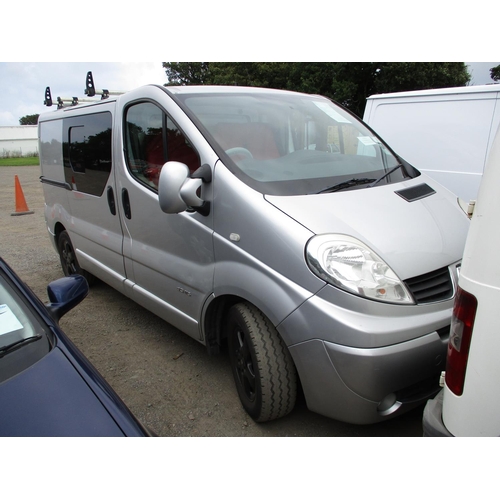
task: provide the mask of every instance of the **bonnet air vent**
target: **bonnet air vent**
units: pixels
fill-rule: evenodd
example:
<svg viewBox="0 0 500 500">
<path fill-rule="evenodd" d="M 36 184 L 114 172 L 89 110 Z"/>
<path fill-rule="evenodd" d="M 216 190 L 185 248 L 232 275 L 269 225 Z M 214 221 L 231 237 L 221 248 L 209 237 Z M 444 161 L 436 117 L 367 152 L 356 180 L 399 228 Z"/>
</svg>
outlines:
<svg viewBox="0 0 500 500">
<path fill-rule="evenodd" d="M 453 296 L 453 286 L 448 266 L 435 271 L 416 277 L 405 280 L 405 283 L 412 294 L 417 304 L 424 304 L 446 300 Z"/>
<path fill-rule="evenodd" d="M 423 183 L 413 187 L 394 192 L 407 201 L 412 202 L 435 194 L 435 191 L 427 184 Z"/>
</svg>

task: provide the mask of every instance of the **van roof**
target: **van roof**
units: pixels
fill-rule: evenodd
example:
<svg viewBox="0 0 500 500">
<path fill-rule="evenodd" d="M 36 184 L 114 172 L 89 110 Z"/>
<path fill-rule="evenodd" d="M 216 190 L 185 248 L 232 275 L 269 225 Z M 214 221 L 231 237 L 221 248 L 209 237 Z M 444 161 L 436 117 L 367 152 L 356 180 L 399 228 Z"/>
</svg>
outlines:
<svg viewBox="0 0 500 500">
<path fill-rule="evenodd" d="M 422 96 L 441 95 L 464 94 L 491 92 L 500 92 L 500 84 L 493 83 L 491 84 L 472 86 L 456 87 L 432 89 L 413 91 L 397 92 L 393 93 L 377 94 L 371 95 L 366 99 L 385 99 L 389 98 L 412 97 Z"/>
<path fill-rule="evenodd" d="M 76 105 L 59 108 L 55 105 L 55 109 L 50 109 L 40 114 L 38 122 L 59 118 L 66 113 L 70 114 L 74 112 L 77 113 L 82 110 L 88 108 L 99 106 L 104 106 L 116 102 L 116 97 L 111 97 L 104 100 L 98 100 L 90 102 L 80 102 Z"/>
<path fill-rule="evenodd" d="M 257 94 L 261 93 L 292 94 L 296 94 L 299 92 L 269 88 L 257 87 L 241 86 L 219 85 L 187 85 L 183 86 L 165 86 L 164 89 L 173 94 L 195 94 L 230 93 L 253 93 Z"/>
<path fill-rule="evenodd" d="M 244 93 L 263 94 L 300 94 L 297 92 L 277 89 L 256 87 L 213 85 L 196 85 L 174 86 L 163 86 L 156 84 L 142 85 L 142 87 L 155 86 L 160 87 L 168 93 L 175 95 L 204 94 L 225 94 L 229 93 L 238 94 Z M 129 92 L 124 92 L 119 95 L 112 95 L 105 99 L 87 100 L 81 100 L 75 105 L 70 105 L 45 112 L 40 115 L 40 119 L 44 120 L 57 118 L 53 114 L 69 113 L 91 107 L 103 105 L 116 102 L 120 96 Z M 140 87 L 131 90 L 136 90 Z"/>
</svg>

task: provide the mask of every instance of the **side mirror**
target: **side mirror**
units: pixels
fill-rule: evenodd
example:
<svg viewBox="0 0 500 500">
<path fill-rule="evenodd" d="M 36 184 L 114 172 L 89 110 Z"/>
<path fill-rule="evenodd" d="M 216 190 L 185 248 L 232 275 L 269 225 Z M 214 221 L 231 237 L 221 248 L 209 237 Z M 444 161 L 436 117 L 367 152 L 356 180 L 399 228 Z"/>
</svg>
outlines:
<svg viewBox="0 0 500 500">
<path fill-rule="evenodd" d="M 198 196 L 197 192 L 203 183 L 211 182 L 211 168 L 207 165 L 202 165 L 191 177 L 189 169 L 186 165 L 180 162 L 172 161 L 165 163 L 161 170 L 158 183 L 158 189 L 159 203 L 162 211 L 169 214 L 181 213 L 190 207 L 203 215 L 208 215 L 210 210 L 210 203 L 203 200 Z"/>
<path fill-rule="evenodd" d="M 82 301 L 87 295 L 89 290 L 89 286 L 86 279 L 80 275 L 72 275 L 67 277 L 61 278 L 50 283 L 47 287 L 49 302 L 46 306 L 52 317 L 58 322 L 61 317 L 72 309 Z"/>
</svg>

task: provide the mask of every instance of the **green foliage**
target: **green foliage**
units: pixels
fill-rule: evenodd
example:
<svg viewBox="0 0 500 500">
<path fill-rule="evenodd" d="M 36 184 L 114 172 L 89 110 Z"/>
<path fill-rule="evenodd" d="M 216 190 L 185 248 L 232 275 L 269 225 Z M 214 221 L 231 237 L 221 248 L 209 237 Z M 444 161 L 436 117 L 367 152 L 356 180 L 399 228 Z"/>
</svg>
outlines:
<svg viewBox="0 0 500 500">
<path fill-rule="evenodd" d="M 500 79 L 500 65 L 497 66 L 492 68 L 490 68 L 490 74 L 491 78 L 495 81 L 499 81 Z"/>
<path fill-rule="evenodd" d="M 19 120 L 20 125 L 36 125 L 38 124 L 38 120 L 39 114 L 35 114 L 31 115 L 27 115 L 23 117 L 22 116 Z"/>
<path fill-rule="evenodd" d="M 31 166 L 40 164 L 38 156 L 33 156 L 31 157 L 26 157 L 4 158 L 0 158 L 0 167 L 15 166 Z"/>
<path fill-rule="evenodd" d="M 337 101 L 359 116 L 363 115 L 366 99 L 370 94 L 458 86 L 465 86 L 470 80 L 470 76 L 464 63 L 383 62 L 379 63 L 369 62 L 318 62 L 314 63 L 302 62 L 287 63 L 281 62 L 247 62 L 175 63 L 163 62 L 170 85 L 202 84 L 254 86 L 291 90 L 324 95 Z"/>
<path fill-rule="evenodd" d="M 200 62 L 186 63 L 179 62 L 175 63 L 165 63 L 164 61 L 163 66 L 165 69 L 169 84 L 166 85 L 188 85 L 203 84 L 205 77 L 208 72 L 209 63 Z"/>
</svg>

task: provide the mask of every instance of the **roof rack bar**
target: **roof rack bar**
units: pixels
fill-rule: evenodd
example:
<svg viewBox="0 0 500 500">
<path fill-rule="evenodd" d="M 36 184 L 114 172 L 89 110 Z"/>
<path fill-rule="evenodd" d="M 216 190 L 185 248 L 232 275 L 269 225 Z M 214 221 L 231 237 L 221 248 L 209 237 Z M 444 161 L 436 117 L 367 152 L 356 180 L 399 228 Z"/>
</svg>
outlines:
<svg viewBox="0 0 500 500">
<path fill-rule="evenodd" d="M 105 99 L 112 95 L 120 95 L 125 92 L 119 91 L 111 91 L 107 89 L 103 89 L 99 90 L 95 88 L 92 72 L 88 70 L 86 78 L 86 87 L 84 93 L 90 97 L 97 95 L 101 95 L 101 99 Z"/>
<path fill-rule="evenodd" d="M 58 108 L 64 107 L 67 106 L 76 106 L 82 102 L 98 102 L 97 100 L 93 99 L 89 99 L 74 97 L 57 97 Z"/>
<path fill-rule="evenodd" d="M 56 98 L 58 108 L 70 106 L 75 106 L 82 102 L 98 102 L 98 100 L 92 99 L 80 99 L 77 97 L 58 97 Z M 56 103 L 52 99 L 50 87 L 46 87 L 44 105 L 49 107 Z"/>
<path fill-rule="evenodd" d="M 99 95 L 101 96 L 101 100 L 106 99 L 112 95 L 120 95 L 125 92 L 119 91 L 110 91 L 106 89 L 96 90 L 93 79 L 92 72 L 88 71 L 86 79 L 86 88 L 84 92 L 87 96 L 92 97 Z M 58 109 L 70 106 L 76 106 L 81 103 L 86 102 L 95 103 L 99 101 L 96 99 L 89 99 L 85 98 L 81 99 L 77 97 L 57 97 L 57 105 Z M 55 103 L 52 98 L 50 87 L 46 87 L 45 94 L 44 105 L 50 107 Z"/>
</svg>

